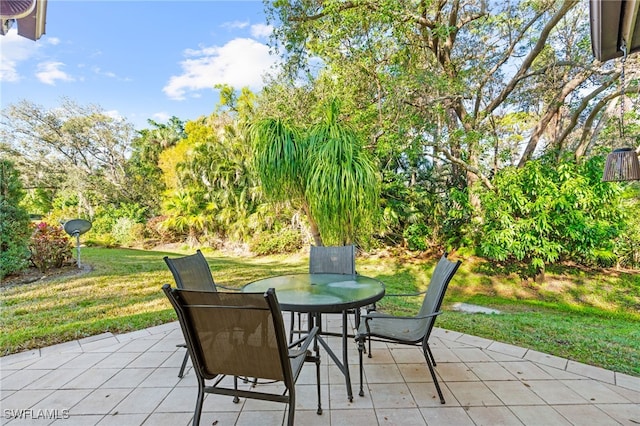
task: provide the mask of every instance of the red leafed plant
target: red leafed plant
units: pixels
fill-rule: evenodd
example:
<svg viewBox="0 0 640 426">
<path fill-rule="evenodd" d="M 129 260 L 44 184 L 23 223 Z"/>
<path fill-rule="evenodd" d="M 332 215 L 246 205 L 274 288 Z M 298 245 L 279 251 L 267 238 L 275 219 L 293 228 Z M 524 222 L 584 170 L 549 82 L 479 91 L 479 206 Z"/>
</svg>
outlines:
<svg viewBox="0 0 640 426">
<path fill-rule="evenodd" d="M 70 260 L 72 256 L 72 245 L 70 240 L 61 227 L 51 226 L 45 222 L 41 222 L 32 226 L 35 227 L 30 240 L 29 247 L 31 254 L 30 262 L 42 272 L 46 272 L 49 269 L 62 267 L 64 263 Z"/>
</svg>

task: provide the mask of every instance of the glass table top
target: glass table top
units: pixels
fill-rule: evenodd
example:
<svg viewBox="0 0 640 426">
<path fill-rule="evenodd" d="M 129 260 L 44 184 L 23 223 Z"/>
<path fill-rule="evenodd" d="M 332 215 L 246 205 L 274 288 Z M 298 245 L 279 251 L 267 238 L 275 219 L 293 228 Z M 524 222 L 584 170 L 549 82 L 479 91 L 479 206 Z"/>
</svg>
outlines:
<svg viewBox="0 0 640 426">
<path fill-rule="evenodd" d="M 341 312 L 348 309 L 364 306 L 380 300 L 384 295 L 385 291 L 384 284 L 376 279 L 361 275 L 325 274 L 294 274 L 267 278 L 255 281 L 243 287 L 243 292 L 263 292 L 270 288 L 274 288 L 282 310 L 290 310 L 298 312 Z"/>
</svg>

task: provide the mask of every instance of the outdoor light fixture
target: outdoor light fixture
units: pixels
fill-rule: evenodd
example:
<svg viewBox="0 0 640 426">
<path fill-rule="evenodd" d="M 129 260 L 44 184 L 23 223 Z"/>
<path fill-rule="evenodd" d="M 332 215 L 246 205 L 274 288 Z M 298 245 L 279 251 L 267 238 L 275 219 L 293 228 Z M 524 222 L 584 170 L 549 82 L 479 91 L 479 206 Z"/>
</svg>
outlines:
<svg viewBox="0 0 640 426">
<path fill-rule="evenodd" d="M 607 157 L 603 174 L 602 181 L 623 181 L 640 180 L 640 165 L 637 152 L 631 148 L 619 148 L 610 153 Z M 624 96 L 625 78 L 625 63 L 627 56 L 627 48 L 623 39 L 621 47 L 623 53 L 621 75 L 621 82 L 620 86 L 621 96 Z M 625 141 L 624 121 L 624 99 L 621 99 L 620 108 L 620 137 L 623 142 Z"/>
<path fill-rule="evenodd" d="M 602 181 L 623 181 L 640 180 L 640 162 L 638 158 L 638 154 L 631 148 L 621 148 L 615 150 L 607 156 Z"/>
</svg>

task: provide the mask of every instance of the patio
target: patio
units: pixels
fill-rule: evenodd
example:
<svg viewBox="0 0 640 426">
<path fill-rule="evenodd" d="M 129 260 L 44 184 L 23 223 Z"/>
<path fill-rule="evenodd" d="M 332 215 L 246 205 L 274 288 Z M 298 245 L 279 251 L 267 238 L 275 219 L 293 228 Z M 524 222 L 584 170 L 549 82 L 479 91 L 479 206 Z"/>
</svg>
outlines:
<svg viewBox="0 0 640 426">
<path fill-rule="evenodd" d="M 357 348 L 354 342 L 350 353 L 352 382 L 355 394 L 353 403 L 348 403 L 343 376 L 322 352 L 322 416 L 316 415 L 315 371 L 312 365 L 306 366 L 296 388 L 296 424 L 313 425 L 573 425 L 636 425 L 640 423 L 640 378 L 613 372 L 526 349 L 464 334 L 435 328 L 429 341 L 438 364 L 436 368 L 447 403 L 440 405 L 420 349 L 401 346 L 374 344 L 372 359 L 365 358 L 365 397 L 357 397 L 358 385 Z M 192 417 L 197 387 L 190 367 L 182 380 L 176 376 L 186 349 L 175 346 L 184 341 L 177 322 L 122 335 L 105 334 L 0 358 L 2 424 L 73 425 L 188 425 Z M 284 404 L 246 400 L 234 405 L 232 398 L 208 395 L 205 399 L 202 425 L 280 425 L 285 417 Z M 326 329 L 336 329 L 341 323 L 339 316 L 328 316 Z M 339 338 L 330 338 L 329 343 L 339 349 Z"/>
</svg>

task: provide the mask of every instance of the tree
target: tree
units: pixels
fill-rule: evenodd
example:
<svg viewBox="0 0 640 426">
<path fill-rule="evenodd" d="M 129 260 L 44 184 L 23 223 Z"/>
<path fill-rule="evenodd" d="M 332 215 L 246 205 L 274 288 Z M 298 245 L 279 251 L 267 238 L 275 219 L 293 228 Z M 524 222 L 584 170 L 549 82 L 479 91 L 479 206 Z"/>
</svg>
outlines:
<svg viewBox="0 0 640 426">
<path fill-rule="evenodd" d="M 376 211 L 379 194 L 379 179 L 374 165 L 363 149 L 358 133 L 344 122 L 338 121 L 339 113 L 338 101 L 334 100 L 326 105 L 323 120 L 305 131 L 279 119 L 268 118 L 255 122 L 252 127 L 252 136 L 255 153 L 255 163 L 266 195 L 274 200 L 291 202 L 303 209 L 308 218 L 315 245 L 353 243 L 370 228 Z"/>
<path fill-rule="evenodd" d="M 131 157 L 127 160 L 126 170 L 131 184 L 130 188 L 134 195 L 132 200 L 148 207 L 151 215 L 159 213 L 162 193 L 166 188 L 162 170 L 159 166 L 160 157 L 163 152 L 175 146 L 178 142 L 186 137 L 183 122 L 176 117 L 171 117 L 166 124 L 158 123 L 150 119 L 148 121 L 152 128 L 139 131 L 139 136 L 133 139 Z"/>
<path fill-rule="evenodd" d="M 24 192 L 18 171 L 14 167 L 13 163 L 3 158 L 0 162 L 0 279 L 10 274 L 18 272 L 26 267 L 29 257 L 28 243 L 31 232 L 29 215 L 25 209 L 19 205 L 24 196 Z"/>
<path fill-rule="evenodd" d="M 476 181 L 490 189 L 492 172 L 515 161 L 520 167 L 540 153 L 551 150 L 574 152 L 579 158 L 598 142 L 590 137 L 603 107 L 621 94 L 615 87 L 619 74 L 619 63 L 601 64 L 592 58 L 589 40 L 587 7 L 577 7 L 579 0 L 528 2 L 515 1 L 491 2 L 473 0 L 431 1 L 364 0 L 348 2 L 330 0 L 325 2 L 287 1 L 267 3 L 268 18 L 275 27 L 273 45 L 285 47 L 286 66 L 293 77 L 299 78 L 301 70 L 313 71 L 310 60 L 323 64 L 323 69 L 310 74 L 314 78 L 325 73 L 336 82 L 336 94 L 351 100 L 364 119 L 376 124 L 369 132 L 372 150 L 388 145 L 385 140 L 399 141 L 398 134 L 403 136 L 400 146 L 418 145 L 436 163 L 448 162 L 453 174 L 447 183 L 451 186 L 472 188 Z M 628 81 L 622 91 L 637 93 L 637 64 L 627 60 Z M 514 127 L 503 118 L 516 112 L 524 113 L 521 127 Z M 367 114 L 374 105 L 378 115 Z M 587 137 L 588 144 L 579 149 Z"/>
<path fill-rule="evenodd" d="M 126 172 L 126 155 L 131 143 L 134 128 L 124 120 L 111 117 L 96 105 L 81 106 L 65 98 L 59 107 L 48 111 L 28 101 L 22 101 L 3 110 L 0 131 L 4 145 L 10 147 L 14 156 L 19 160 L 18 165 L 29 188 L 47 188 L 56 190 L 54 196 L 75 197 L 77 205 L 75 215 L 92 218 L 96 205 L 103 205 L 136 198 Z"/>
<path fill-rule="evenodd" d="M 212 236 L 222 240 L 246 241 L 252 233 L 260 230 L 261 225 L 255 216 L 263 200 L 256 174 L 251 162 L 251 145 L 247 138 L 246 124 L 252 115 L 254 94 L 245 87 L 238 96 L 230 86 L 220 86 L 220 103 L 210 116 L 187 122 L 185 126 L 185 138 L 161 156 L 161 163 L 165 175 L 168 179 L 165 226 L 188 232 L 190 244 L 203 241 Z M 204 238 L 197 238 L 198 233 Z"/>
<path fill-rule="evenodd" d="M 602 64 L 593 58 L 590 45 L 588 8 L 576 0 L 515 1 L 491 2 L 478 0 L 424 1 L 372 0 L 312 2 L 295 0 L 267 3 L 268 20 L 275 27 L 272 47 L 281 52 L 291 81 L 303 79 L 331 87 L 333 94 L 347 101 L 352 125 L 370 138 L 366 147 L 377 158 L 383 177 L 382 198 L 387 233 L 394 238 L 410 226 L 421 223 L 449 241 L 473 241 L 484 214 L 480 196 L 483 190 L 495 190 L 494 179 L 501 169 L 514 165 L 521 168 L 544 154 L 553 154 L 544 167 L 558 167 L 570 153 L 580 162 L 611 147 L 609 115 L 617 110 L 611 107 L 624 92 L 628 98 L 638 97 L 638 55 L 627 58 L 625 86 L 619 87 L 620 61 Z M 459 210 L 461 193 L 469 198 Z M 453 224 L 457 229 L 439 229 Z"/>
</svg>

